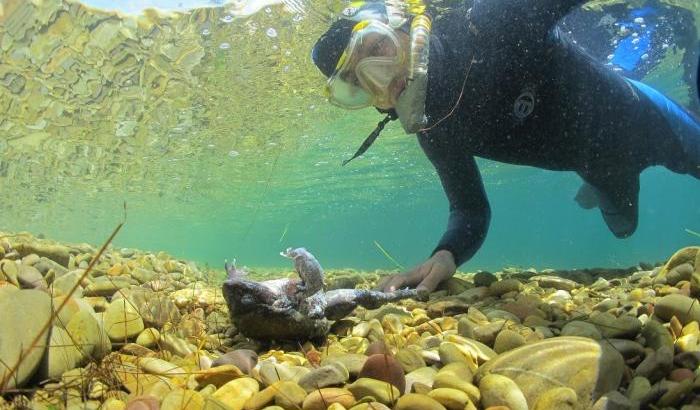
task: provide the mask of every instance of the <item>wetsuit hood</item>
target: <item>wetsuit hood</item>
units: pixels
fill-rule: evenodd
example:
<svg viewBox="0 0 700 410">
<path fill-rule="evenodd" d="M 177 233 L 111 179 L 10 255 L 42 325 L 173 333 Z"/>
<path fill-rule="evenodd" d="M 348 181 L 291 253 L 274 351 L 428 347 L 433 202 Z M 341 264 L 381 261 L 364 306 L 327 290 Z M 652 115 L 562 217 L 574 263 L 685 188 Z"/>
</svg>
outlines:
<svg viewBox="0 0 700 410">
<path fill-rule="evenodd" d="M 335 71 L 338 61 L 346 48 L 350 40 L 353 28 L 356 22 L 346 19 L 340 19 L 332 24 L 328 30 L 319 38 L 312 49 L 311 56 L 313 62 L 326 77 L 330 77 Z"/>
</svg>

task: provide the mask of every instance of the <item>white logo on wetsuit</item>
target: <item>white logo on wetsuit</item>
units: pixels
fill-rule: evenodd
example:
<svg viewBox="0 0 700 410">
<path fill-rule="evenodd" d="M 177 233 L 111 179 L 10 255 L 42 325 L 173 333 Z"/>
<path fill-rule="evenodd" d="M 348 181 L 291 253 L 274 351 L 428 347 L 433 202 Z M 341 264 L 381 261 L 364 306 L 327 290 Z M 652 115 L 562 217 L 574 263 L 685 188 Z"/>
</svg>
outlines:
<svg viewBox="0 0 700 410">
<path fill-rule="evenodd" d="M 517 118 L 522 120 L 529 116 L 534 110 L 535 102 L 535 97 L 533 92 L 529 91 L 523 91 L 517 98 L 514 103 L 513 108 L 513 112 L 516 117 Z"/>
</svg>

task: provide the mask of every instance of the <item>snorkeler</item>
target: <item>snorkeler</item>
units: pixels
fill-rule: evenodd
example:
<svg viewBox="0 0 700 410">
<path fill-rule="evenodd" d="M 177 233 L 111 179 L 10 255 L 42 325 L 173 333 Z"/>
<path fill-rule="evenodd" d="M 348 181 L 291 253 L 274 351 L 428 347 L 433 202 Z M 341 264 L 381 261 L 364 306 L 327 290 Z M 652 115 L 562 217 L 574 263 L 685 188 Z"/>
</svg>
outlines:
<svg viewBox="0 0 700 410">
<path fill-rule="evenodd" d="M 637 228 L 640 172 L 651 166 L 662 165 L 672 171 L 700 178 L 700 122 L 677 104 L 650 87 L 621 75 L 593 58 L 556 27 L 557 21 L 585 1 L 575 0 L 468 0 L 438 17 L 416 0 L 388 0 L 352 3 L 314 45 L 312 56 L 314 63 L 328 79 L 326 89 L 330 103 L 350 110 L 373 106 L 387 115 L 359 148 L 353 159 L 367 150 L 387 122 L 397 117 L 406 133 L 416 133 L 420 145 L 436 169 L 450 204 L 448 227 L 430 258 L 409 272 L 385 278 L 378 287 L 388 291 L 408 286 L 431 292 L 442 281 L 452 276 L 457 267 L 472 257 L 482 245 L 490 223 L 490 209 L 475 157 L 551 170 L 576 171 L 584 182 L 575 199 L 585 209 L 597 207 L 613 235 L 625 239 Z"/>
</svg>

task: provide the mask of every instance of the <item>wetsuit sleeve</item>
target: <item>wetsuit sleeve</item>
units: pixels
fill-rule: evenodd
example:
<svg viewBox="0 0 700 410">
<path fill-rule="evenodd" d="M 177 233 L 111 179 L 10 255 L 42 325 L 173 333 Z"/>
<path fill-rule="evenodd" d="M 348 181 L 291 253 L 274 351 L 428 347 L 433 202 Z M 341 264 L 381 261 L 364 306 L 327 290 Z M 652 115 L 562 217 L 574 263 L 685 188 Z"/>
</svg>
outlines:
<svg viewBox="0 0 700 410">
<path fill-rule="evenodd" d="M 487 232 L 490 220 L 490 208 L 475 159 L 464 150 L 452 146 L 448 143 L 451 138 L 432 137 L 421 135 L 419 141 L 425 153 L 436 169 L 449 203 L 449 216 L 447 228 L 433 254 L 440 250 L 447 250 L 452 253 L 458 266 L 470 259 L 476 252 L 482 244 Z"/>
</svg>

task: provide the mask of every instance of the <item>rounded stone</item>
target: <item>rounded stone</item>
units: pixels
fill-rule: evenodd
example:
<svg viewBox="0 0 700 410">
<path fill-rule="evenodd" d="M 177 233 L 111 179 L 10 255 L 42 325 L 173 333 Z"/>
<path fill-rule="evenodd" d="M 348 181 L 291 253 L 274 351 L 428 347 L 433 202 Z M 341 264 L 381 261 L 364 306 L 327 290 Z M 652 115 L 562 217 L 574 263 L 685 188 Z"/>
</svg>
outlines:
<svg viewBox="0 0 700 410">
<path fill-rule="evenodd" d="M 558 387 L 547 391 L 540 396 L 535 404 L 533 410 L 575 410 L 578 399 L 576 393 L 573 389 L 566 387 Z"/>
<path fill-rule="evenodd" d="M 246 401 L 259 391 L 259 384 L 255 379 L 249 378 L 240 378 L 231 381 L 222 386 L 213 393 L 211 397 L 218 400 L 235 409 L 242 409 Z"/>
<path fill-rule="evenodd" d="M 428 396 L 412 393 L 410 393 L 400 398 L 399 398 L 394 407 L 394 410 L 447 410 L 444 406 L 434 399 Z"/>
<path fill-rule="evenodd" d="M 250 374 L 251 369 L 257 364 L 258 356 L 255 351 L 248 349 L 237 349 L 222 355 L 215 359 L 212 364 L 213 367 L 229 364 L 234 365 L 246 374 Z"/>
<path fill-rule="evenodd" d="M 635 375 L 644 377 L 648 379 L 653 383 L 666 377 L 673 367 L 673 350 L 671 347 L 665 346 L 651 353 L 639 364 L 635 370 Z"/>
<path fill-rule="evenodd" d="M 0 341 L 0 381 L 5 379 L 5 388 L 12 388 L 22 386 L 35 371 L 39 365 L 46 349 L 49 338 L 49 330 L 43 333 L 34 347 L 29 349 L 31 342 L 40 332 L 51 317 L 51 298 L 47 293 L 36 290 L 20 290 L 8 288 L 1 288 L 0 294 Z M 13 367 L 19 362 L 22 357 L 21 367 L 8 379 L 9 368 Z"/>
<path fill-rule="evenodd" d="M 146 347 L 152 347 L 156 345 L 160 339 L 160 333 L 157 329 L 153 328 L 147 328 L 138 334 L 136 340 L 136 344 Z"/>
<path fill-rule="evenodd" d="M 404 371 L 401 365 L 394 357 L 387 354 L 376 354 L 368 357 L 362 369 L 359 374 L 359 377 L 366 377 L 387 382 L 398 388 L 400 395 L 404 393 L 406 382 Z"/>
<path fill-rule="evenodd" d="M 425 361 L 421 355 L 420 352 L 413 349 L 400 349 L 395 356 L 398 361 L 402 367 L 405 373 L 409 373 L 417 369 L 425 367 L 426 365 Z"/>
<path fill-rule="evenodd" d="M 576 409 L 587 409 L 604 393 L 618 388 L 624 369 L 624 363 L 622 355 L 605 343 L 579 337 L 565 336 L 547 339 L 520 347 L 502 354 L 481 366 L 476 375 L 477 381 L 490 374 L 499 374 L 510 378 L 519 386 L 530 405 L 534 405 L 543 393 L 557 387 L 569 387 L 575 391 L 579 399 Z"/>
<path fill-rule="evenodd" d="M 367 378 L 360 378 L 346 387 L 352 393 L 354 397 L 360 400 L 368 396 L 373 398 L 377 401 L 388 406 L 392 405 L 400 395 L 398 389 L 394 386 L 388 383 L 378 380 Z"/>
<path fill-rule="evenodd" d="M 528 410 L 528 403 L 523 393 L 515 382 L 509 378 L 498 374 L 493 373 L 485 376 L 479 381 L 479 387 L 481 394 L 481 405 L 486 408 L 493 406 L 506 406 L 511 410 Z"/>
<path fill-rule="evenodd" d="M 693 321 L 700 322 L 700 305 L 695 299 L 679 294 L 672 294 L 659 298 L 654 307 L 654 315 L 657 316 L 665 321 L 670 321 L 672 316 L 676 316 L 684 326 L 685 325 Z"/>
<path fill-rule="evenodd" d="M 489 293 L 494 296 L 500 296 L 507 293 L 512 292 L 519 292 L 523 286 L 521 282 L 516 279 L 505 279 L 492 283 L 489 287 Z"/>
<path fill-rule="evenodd" d="M 48 350 L 43 360 L 39 374 L 44 378 L 59 378 L 63 373 L 76 367 L 84 357 L 81 352 L 75 344 L 66 330 L 54 325 L 51 329 L 51 333 Z"/>
<path fill-rule="evenodd" d="M 473 404 L 469 396 L 464 392 L 456 389 L 446 388 L 438 388 L 431 390 L 427 395 L 441 404 L 449 410 L 464 410 L 468 405 Z"/>
<path fill-rule="evenodd" d="M 114 342 L 119 342 L 129 338 L 136 337 L 140 332 L 144 330 L 144 323 L 140 315 L 132 305 L 132 304 L 122 298 L 111 302 L 104 314 L 104 327 L 110 339 Z"/>
<path fill-rule="evenodd" d="M 131 399 L 126 403 L 126 410 L 159 410 L 160 406 L 159 399 L 153 396 L 149 395 L 143 396 L 138 396 Z"/>
<path fill-rule="evenodd" d="M 589 322 L 596 325 L 603 337 L 610 338 L 619 338 L 634 339 L 639 333 L 642 327 L 642 323 L 635 317 L 627 315 L 616 317 L 609 313 L 605 312 L 594 316 L 589 319 Z"/>
<path fill-rule="evenodd" d="M 160 405 L 160 410 L 202 410 L 205 403 L 203 397 L 197 392 L 192 390 L 176 389 L 166 395 L 163 399 Z"/>
<path fill-rule="evenodd" d="M 334 362 L 339 363 L 346 367 L 351 376 L 357 377 L 364 364 L 368 357 L 362 354 L 348 353 L 334 353 L 325 358 L 321 362 L 321 366 L 326 365 Z"/>
<path fill-rule="evenodd" d="M 478 287 L 487 287 L 498 280 L 496 276 L 489 272 L 483 271 L 477 272 L 474 276 L 473 281 L 474 279 L 474 285 Z"/>
<path fill-rule="evenodd" d="M 494 351 L 499 354 L 516 348 L 526 344 L 526 341 L 524 337 L 518 333 L 509 329 L 505 329 L 498 333 L 495 339 L 494 346 Z"/>
<path fill-rule="evenodd" d="M 572 321 L 563 326 L 561 332 L 561 336 L 577 336 L 584 337 L 596 340 L 602 339 L 602 335 L 596 326 L 591 323 L 580 321 Z"/>
<path fill-rule="evenodd" d="M 343 388 L 322 388 L 324 389 L 319 389 L 312 392 L 304 399 L 302 406 L 303 410 L 326 410 L 326 407 L 335 403 L 340 403 L 343 407 L 348 408 L 352 407 L 356 400 L 352 392 Z"/>
<path fill-rule="evenodd" d="M 349 372 L 342 364 L 334 363 L 313 369 L 308 373 L 301 377 L 298 382 L 301 387 L 308 392 L 316 390 L 320 388 L 332 386 L 341 385 L 349 379 Z"/>
<path fill-rule="evenodd" d="M 687 379 L 693 380 L 696 376 L 692 370 L 684 368 L 678 368 L 671 371 L 668 377 L 669 380 L 676 382 L 680 382 Z"/>
</svg>

